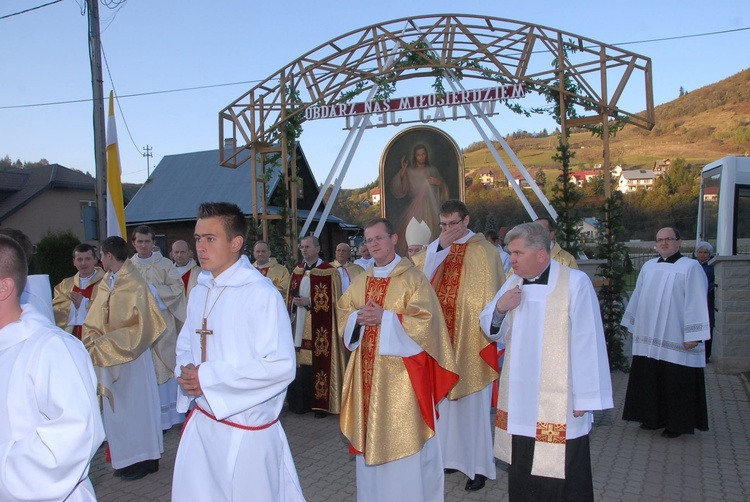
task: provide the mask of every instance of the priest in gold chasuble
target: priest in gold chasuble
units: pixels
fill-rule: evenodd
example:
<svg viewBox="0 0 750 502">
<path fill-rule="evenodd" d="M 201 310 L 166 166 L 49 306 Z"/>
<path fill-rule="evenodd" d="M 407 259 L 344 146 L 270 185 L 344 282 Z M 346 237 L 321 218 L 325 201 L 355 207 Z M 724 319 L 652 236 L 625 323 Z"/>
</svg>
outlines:
<svg viewBox="0 0 750 502">
<path fill-rule="evenodd" d="M 458 380 L 449 338 L 436 296 L 425 277 L 409 260 L 395 255 L 397 236 L 390 221 L 378 218 L 366 224 L 365 234 L 371 254 L 375 259 L 375 265 L 355 278 L 338 303 L 341 332 L 345 346 L 352 351 L 345 376 L 340 423 L 342 432 L 350 442 L 350 452 L 356 455 L 357 500 L 391 502 L 395 500 L 443 500 L 444 476 L 439 444 L 435 436 L 436 406 Z"/>
<path fill-rule="evenodd" d="M 253 256 L 255 259 L 253 266 L 262 274 L 271 280 L 282 296 L 286 295 L 290 279 L 290 274 L 286 267 L 278 263 L 277 259 L 271 256 L 271 251 L 269 245 L 266 241 L 257 241 L 253 247 Z"/>
<path fill-rule="evenodd" d="M 457 200 L 450 200 L 443 203 L 440 216 L 441 233 L 438 239 L 429 244 L 425 252 L 413 258 L 431 282 L 439 300 L 449 333 L 460 377 L 459 382 L 440 405 L 440 418 L 437 426 L 445 467 L 459 470 L 468 476 L 465 488 L 470 491 L 482 490 L 486 479 L 496 479 L 496 473 L 491 444 L 492 426 L 490 416 L 494 385 L 499 375 L 497 345 L 481 331 L 478 320 L 483 307 L 494 295 L 504 282 L 504 272 L 501 259 L 496 248 L 487 241 L 482 234 L 476 234 L 468 228 L 470 217 L 465 204 Z"/>
<path fill-rule="evenodd" d="M 161 415 L 156 376 L 150 347 L 163 335 L 167 328 L 155 299 L 149 292 L 148 283 L 129 260 L 127 243 L 121 237 L 110 237 L 101 243 L 102 263 L 107 273 L 99 284 L 98 291 L 84 323 L 82 340 L 90 355 L 98 378 L 98 392 L 102 397 L 102 416 L 112 459 L 112 465 L 123 479 L 134 480 L 156 471 L 163 447 Z"/>
<path fill-rule="evenodd" d="M 290 411 L 301 414 L 314 410 L 316 418 L 322 418 L 329 414 L 339 414 L 341 407 L 341 388 L 345 364 L 344 350 L 339 337 L 335 306 L 340 294 L 341 284 L 339 271 L 318 257 L 320 246 L 317 238 L 308 235 L 299 242 L 304 261 L 294 269 L 287 293 L 287 306 L 291 320 L 297 356 L 297 374 L 294 382 L 289 386 L 287 394 Z"/>
<path fill-rule="evenodd" d="M 78 272 L 74 276 L 64 279 L 54 288 L 52 304 L 56 325 L 81 339 L 82 333 L 82 326 L 88 312 L 88 308 L 93 300 L 98 289 L 98 283 L 104 277 L 105 273 L 102 269 L 96 266 L 96 251 L 90 244 L 81 243 L 74 248 L 73 255 L 73 262 Z"/>
</svg>

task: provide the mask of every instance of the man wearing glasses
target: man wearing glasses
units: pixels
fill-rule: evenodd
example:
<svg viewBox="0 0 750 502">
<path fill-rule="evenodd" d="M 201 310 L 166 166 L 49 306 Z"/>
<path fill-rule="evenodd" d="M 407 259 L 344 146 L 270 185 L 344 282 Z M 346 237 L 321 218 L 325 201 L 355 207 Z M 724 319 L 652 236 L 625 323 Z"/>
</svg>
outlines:
<svg viewBox="0 0 750 502">
<path fill-rule="evenodd" d="M 481 490 L 485 485 L 485 479 L 496 479 L 492 447 L 490 414 L 493 383 L 499 376 L 497 346 L 481 330 L 478 320 L 483 308 L 493 297 L 503 284 L 505 276 L 499 252 L 481 235 L 469 230 L 470 217 L 466 205 L 459 200 L 448 200 L 441 205 L 440 220 L 441 232 L 438 239 L 429 244 L 424 254 L 415 256 L 415 263 L 422 269 L 436 291 L 450 336 L 460 380 L 440 404 L 437 428 L 446 472 L 451 473 L 459 470 L 468 476 L 465 489 L 469 491 Z"/>
<path fill-rule="evenodd" d="M 664 429 L 661 436 L 674 439 L 682 434 L 693 434 L 695 429 L 708 430 L 707 409 L 704 378 L 705 352 L 703 341 L 710 339 L 708 308 L 706 302 L 707 280 L 700 263 L 680 254 L 681 238 L 678 229 L 667 227 L 657 231 L 656 246 L 660 256 L 645 263 L 638 277 L 635 289 L 623 317 L 622 323 L 633 336 L 633 358 L 623 412 L 623 420 L 641 422 L 641 429 L 653 430 Z"/>
<path fill-rule="evenodd" d="M 340 424 L 342 432 L 350 442 L 350 452 L 356 455 L 357 501 L 362 502 L 407 500 L 442 501 L 444 497 L 444 476 L 439 444 L 435 436 L 435 411 L 437 404 L 458 380 L 448 334 L 435 294 L 426 278 L 408 259 L 398 256 L 395 251 L 398 238 L 390 221 L 377 217 L 365 226 L 364 235 L 375 262 L 373 266 L 355 278 L 338 303 L 343 342 L 352 353 L 345 377 Z"/>
<path fill-rule="evenodd" d="M 317 237 L 307 236 L 300 240 L 299 248 L 304 260 L 293 270 L 287 293 L 287 306 L 291 320 L 297 356 L 297 372 L 295 380 L 289 385 L 287 393 L 290 412 L 301 414 L 314 410 L 316 418 L 323 418 L 329 414 L 339 414 L 341 405 L 341 385 L 345 364 L 343 349 L 338 333 L 335 308 L 341 289 L 341 278 L 335 267 L 319 258 L 320 244 Z"/>
</svg>

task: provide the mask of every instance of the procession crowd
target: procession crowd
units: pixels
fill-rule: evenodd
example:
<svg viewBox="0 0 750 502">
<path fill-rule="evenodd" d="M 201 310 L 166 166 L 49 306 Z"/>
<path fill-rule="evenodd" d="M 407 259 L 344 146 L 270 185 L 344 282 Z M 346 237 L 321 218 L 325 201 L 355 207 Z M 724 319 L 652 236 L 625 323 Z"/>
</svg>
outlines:
<svg viewBox="0 0 750 502">
<path fill-rule="evenodd" d="M 391 221 L 380 217 L 366 223 L 357 261 L 346 243 L 336 245 L 334 261 L 323 261 L 317 236 L 300 239 L 301 262 L 291 272 L 272 257 L 268 242 L 254 242 L 251 261 L 244 253 L 248 227 L 238 206 L 222 202 L 200 204 L 194 235 L 195 257 L 188 242 L 174 241 L 168 259 L 154 247 L 155 233 L 149 226 L 135 227 L 129 243 L 119 237 L 106 238 L 98 251 L 84 243 L 71 250 L 77 273 L 51 289 L 45 278 L 27 274 L 31 244 L 21 231 L 0 230 L 0 403 L 0 500 L 97 500 L 88 473 L 91 458 L 105 439 L 114 475 L 129 483 L 158 471 L 165 430 L 183 424 L 172 484 L 172 500 L 281 501 L 305 500 L 279 414 L 283 409 L 329 421 L 337 417 L 356 464 L 357 501 L 443 501 L 445 474 L 463 472 L 467 491 L 477 491 L 496 478 L 496 461 L 507 463 L 510 501 L 594 501 L 589 439 L 594 411 L 614 407 L 609 364 L 598 299 L 592 281 L 554 240 L 555 221 L 546 217 L 516 226 L 505 234 L 472 232 L 469 210 L 460 200 L 446 200 L 439 209 L 439 233 L 414 217 L 405 229 L 405 247 Z M 708 262 L 712 249 L 700 242 L 696 260 L 682 255 L 679 230 L 667 226 L 656 233 L 656 257 L 643 266 L 621 323 L 632 334 L 633 358 L 622 418 L 670 439 L 708 429 L 704 368 L 710 352 L 713 277 Z"/>
</svg>

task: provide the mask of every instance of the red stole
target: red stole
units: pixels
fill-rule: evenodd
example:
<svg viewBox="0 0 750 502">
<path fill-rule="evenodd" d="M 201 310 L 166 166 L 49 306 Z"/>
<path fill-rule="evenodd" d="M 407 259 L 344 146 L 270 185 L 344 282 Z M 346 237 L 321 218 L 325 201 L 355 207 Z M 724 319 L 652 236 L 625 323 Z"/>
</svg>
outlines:
<svg viewBox="0 0 750 502">
<path fill-rule="evenodd" d="M 458 380 L 458 375 L 443 369 L 427 352 L 423 351 L 413 356 L 402 358 L 406 370 L 424 421 L 431 430 L 435 431 L 435 418 L 437 414 L 437 405 L 440 400 L 445 397 Z M 379 345 L 380 325 L 364 327 L 361 342 L 359 348 L 361 355 L 361 365 L 363 388 L 363 420 L 365 431 L 367 427 L 371 397 L 374 364 Z M 378 278 L 369 276 L 367 280 L 364 305 L 370 300 L 383 307 L 388 287 L 390 283 L 390 277 L 384 278 Z M 365 453 L 357 450 L 350 443 L 350 453 L 357 454 Z M 402 321 L 402 315 L 398 314 L 399 321 Z M 388 392 L 387 388 L 380 392 Z"/>
<path fill-rule="evenodd" d="M 95 287 L 99 283 L 91 282 L 84 290 L 78 286 L 74 285 L 72 291 L 82 294 L 86 298 L 90 300 Z M 73 325 L 73 335 L 80 340 L 82 336 L 82 325 Z"/>
<path fill-rule="evenodd" d="M 188 285 L 192 271 L 192 267 L 191 269 L 189 269 L 181 276 L 184 287 L 184 290 L 186 294 L 187 292 Z"/>
</svg>

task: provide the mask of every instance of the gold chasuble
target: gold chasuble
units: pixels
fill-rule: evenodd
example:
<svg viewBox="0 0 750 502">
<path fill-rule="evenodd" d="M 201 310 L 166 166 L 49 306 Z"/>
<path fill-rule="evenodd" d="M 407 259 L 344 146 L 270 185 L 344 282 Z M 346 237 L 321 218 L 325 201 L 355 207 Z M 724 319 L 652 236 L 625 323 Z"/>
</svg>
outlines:
<svg viewBox="0 0 750 502">
<path fill-rule="evenodd" d="M 555 242 L 550 252 L 551 259 L 556 261 L 561 264 L 573 269 L 578 269 L 578 266 L 574 256 L 569 253 L 563 249 L 561 247 L 557 242 Z"/>
<path fill-rule="evenodd" d="M 491 301 L 504 282 L 504 272 L 497 248 L 488 243 L 482 234 L 475 234 L 464 244 L 452 244 L 448 255 L 437 269 L 431 283 L 438 297 L 449 333 L 460 377 L 459 382 L 448 395 L 448 399 L 455 400 L 481 390 L 497 380 L 499 375 L 497 345 L 484 334 L 479 324 L 479 317 L 486 304 Z M 414 256 L 418 267 L 423 271 L 426 252 Z"/>
<path fill-rule="evenodd" d="M 324 261 L 322 264 L 308 271 L 304 271 L 304 264 L 295 268 L 291 277 L 286 298 L 290 317 L 294 318 L 293 298 L 299 295 L 301 281 L 307 275 L 309 279 L 309 296 L 312 302 L 305 318 L 304 331 L 300 346 L 296 348 L 298 366 L 312 366 L 312 389 L 308 390 L 313 394 L 312 409 L 336 414 L 340 413 L 342 381 L 346 363 L 342 341 L 337 335 L 338 327 L 335 306 L 341 294 L 341 280 L 338 270 Z"/>
<path fill-rule="evenodd" d="M 405 358 L 379 355 L 380 325 L 362 328 L 361 343 L 351 354 L 344 381 L 340 425 L 342 432 L 350 442 L 350 452 L 363 455 L 366 465 L 377 465 L 407 457 L 420 451 L 424 445 L 435 433 L 435 412 L 437 404 L 448 392 L 458 379 L 449 339 L 436 297 L 423 273 L 417 270 L 408 259 L 402 259 L 387 278 L 374 278 L 372 268 L 357 276 L 339 302 L 338 307 L 342 336 L 346 319 L 370 300 L 397 315 L 405 331 L 424 351 L 414 356 Z"/>
<path fill-rule="evenodd" d="M 109 367 L 133 361 L 146 351 L 162 334 L 167 328 L 155 299 L 149 292 L 149 286 L 131 262 L 127 259 L 116 275 L 114 291 L 110 290 L 109 279 L 112 273 L 107 273 L 99 283 L 97 294 L 89 309 L 83 328 L 83 341 L 96 367 Z M 111 394 L 105 383 L 100 381 L 98 389 L 99 394 L 112 400 Z"/>
<path fill-rule="evenodd" d="M 89 281 L 87 288 L 81 288 L 80 281 L 80 274 L 78 273 L 71 277 L 64 279 L 54 288 L 52 304 L 55 318 L 55 322 L 58 327 L 69 332 L 78 331 L 74 328 L 80 328 L 80 326 L 68 326 L 68 323 L 72 300 L 70 295 L 74 291 L 81 293 L 84 297 L 93 301 L 96 295 L 98 283 L 105 276 L 105 272 L 99 267 L 95 267 L 93 276 Z M 80 339 L 81 333 L 74 333 Z"/>
<path fill-rule="evenodd" d="M 290 274 L 286 267 L 278 263 L 276 258 L 271 257 L 269 262 L 263 265 L 259 265 L 257 261 L 253 264 L 257 270 L 266 277 L 272 280 L 273 283 L 282 295 L 286 294 L 290 278 Z"/>
</svg>

